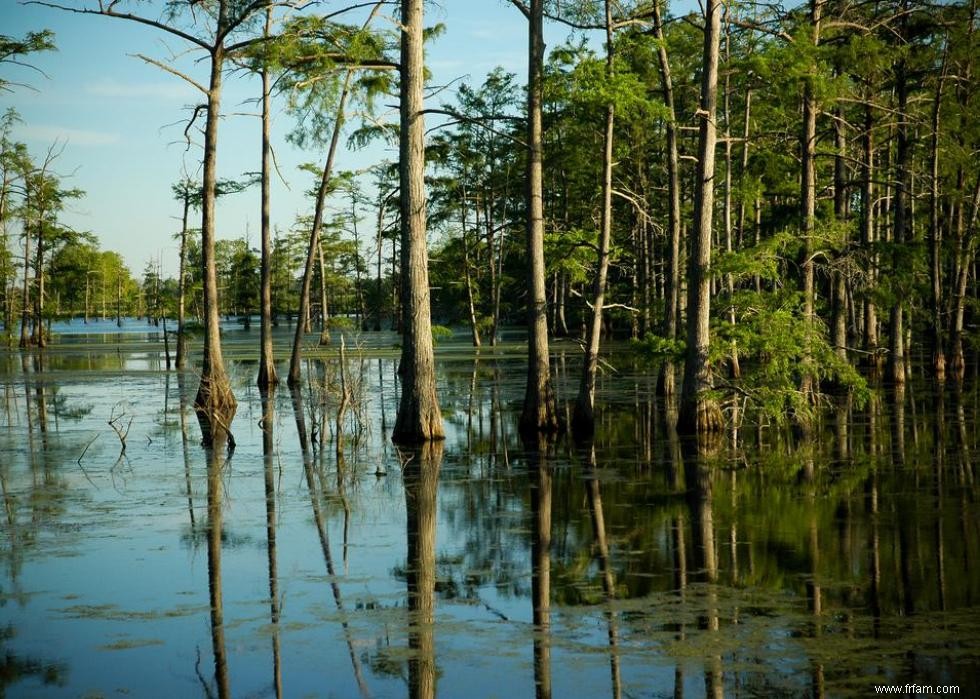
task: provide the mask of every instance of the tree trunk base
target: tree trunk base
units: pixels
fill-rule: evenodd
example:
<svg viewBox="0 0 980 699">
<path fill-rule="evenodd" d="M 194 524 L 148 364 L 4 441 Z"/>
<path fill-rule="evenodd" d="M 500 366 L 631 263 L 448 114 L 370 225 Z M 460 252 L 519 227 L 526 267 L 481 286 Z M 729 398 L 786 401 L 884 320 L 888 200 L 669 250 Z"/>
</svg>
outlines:
<svg viewBox="0 0 980 699">
<path fill-rule="evenodd" d="M 427 410 L 425 416 L 412 410 L 410 414 L 403 414 L 404 410 L 399 412 L 392 436 L 392 443 L 403 445 L 421 445 L 429 442 L 445 440 L 445 435 L 441 415 L 437 409 L 433 412 Z"/>
<path fill-rule="evenodd" d="M 676 383 L 675 368 L 673 362 L 669 361 L 665 361 L 662 366 L 658 377 L 657 390 L 657 396 L 665 398 L 669 398 L 676 395 Z"/>
<path fill-rule="evenodd" d="M 591 440 L 594 435 L 595 431 L 595 416 L 593 403 L 589 400 L 587 396 L 579 396 L 574 405 L 570 428 L 573 439 L 578 442 Z"/>
<path fill-rule="evenodd" d="M 535 395 L 529 390 L 525 397 L 523 409 L 519 421 L 519 431 L 523 438 L 529 438 L 539 434 L 555 435 L 561 431 L 561 423 L 558 418 L 556 402 L 552 393 L 549 389 L 544 396 Z"/>
<path fill-rule="evenodd" d="M 871 380 L 878 381 L 881 377 L 883 368 L 881 359 L 877 352 L 872 351 L 864 356 L 861 365 Z"/>
<path fill-rule="evenodd" d="M 946 378 L 946 361 L 944 351 L 940 350 L 934 352 L 933 361 L 934 378 L 939 383 L 945 382 Z"/>
<path fill-rule="evenodd" d="M 186 337 L 182 331 L 178 330 L 177 335 L 176 346 L 175 367 L 177 370 L 181 370 L 185 368 L 187 347 L 186 346 Z"/>
<path fill-rule="evenodd" d="M 279 384 L 279 379 L 274 362 L 260 362 L 260 365 L 257 380 L 257 386 L 261 389 L 268 389 Z"/>
<path fill-rule="evenodd" d="M 201 383 L 193 405 L 202 431 L 202 443 L 207 448 L 221 447 L 227 441 L 230 449 L 234 448 L 235 442 L 230 429 L 230 425 L 237 411 L 237 403 L 226 376 L 222 374 L 211 377 L 202 376 Z"/>
<path fill-rule="evenodd" d="M 949 376 L 958 382 L 962 381 L 965 377 L 965 357 L 962 345 L 962 342 L 956 342 L 953 349 L 949 367 Z"/>
<path fill-rule="evenodd" d="M 724 421 L 718 402 L 712 399 L 699 398 L 695 402 L 681 405 L 678 415 L 677 430 L 678 434 L 687 435 L 703 435 L 720 433 L 724 428 Z"/>
</svg>

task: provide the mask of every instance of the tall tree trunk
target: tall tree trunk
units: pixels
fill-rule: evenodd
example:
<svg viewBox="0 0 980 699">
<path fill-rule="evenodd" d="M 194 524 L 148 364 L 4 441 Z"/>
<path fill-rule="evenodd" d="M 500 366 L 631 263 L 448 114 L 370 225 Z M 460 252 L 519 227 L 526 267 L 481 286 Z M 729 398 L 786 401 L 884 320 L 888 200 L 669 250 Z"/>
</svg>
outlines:
<svg viewBox="0 0 980 699">
<path fill-rule="evenodd" d="M 558 431 L 557 409 L 551 381 L 550 370 L 544 254 L 542 113 L 544 44 L 543 33 L 543 0 L 530 0 L 528 18 L 529 23 L 528 42 L 529 51 L 527 103 L 527 247 L 528 269 L 528 372 L 525 396 L 520 421 L 520 430 L 525 433 Z"/>
<path fill-rule="evenodd" d="M 808 333 L 815 332 L 816 320 L 815 314 L 814 245 L 813 235 L 815 226 L 816 190 L 815 150 L 816 146 L 816 119 L 819 108 L 815 99 L 814 77 L 810 76 L 804 80 L 803 114 L 801 153 L 801 226 L 804 245 L 802 256 L 802 289 L 804 300 L 804 320 Z M 812 400 L 814 388 L 814 369 L 808 340 L 804 352 L 801 380 L 801 391 L 808 400 Z M 817 46 L 820 41 L 821 22 L 824 0 L 810 0 L 810 17 L 813 45 Z"/>
<path fill-rule="evenodd" d="M 901 247 L 905 244 L 908 215 L 910 148 L 907 120 L 908 93 L 907 74 L 907 67 L 903 59 L 898 61 L 895 66 L 895 86 L 897 101 L 897 116 L 898 120 L 895 167 L 895 185 L 893 203 L 893 241 L 892 272 L 901 285 L 905 269 Z M 903 294 L 898 293 L 892 304 L 890 315 L 888 379 L 896 385 L 905 383 L 905 346 Z"/>
<path fill-rule="evenodd" d="M 268 66 L 264 65 L 261 72 L 262 83 L 261 190 L 261 225 L 260 302 L 260 357 L 257 384 L 260 388 L 267 388 L 278 383 L 278 377 L 275 365 L 272 336 L 271 256 L 272 252 L 270 214 L 271 145 L 270 141 L 271 119 L 271 90 Z M 270 36 L 272 23 L 272 5 L 266 9 L 264 36 Z"/>
<path fill-rule="evenodd" d="M 349 93 L 350 84 L 352 79 L 352 70 L 347 70 L 338 103 L 338 107 L 326 160 L 322 171 L 315 202 L 314 217 L 311 230 L 300 294 L 298 320 L 293 342 L 287 382 L 289 387 L 299 386 L 301 379 L 302 345 L 304 332 L 308 331 L 306 325 L 310 310 L 310 299 L 313 271 L 320 245 L 320 230 L 322 226 L 323 214 L 336 152 L 344 120 L 344 112 Z"/>
<path fill-rule="evenodd" d="M 37 233 L 36 238 L 34 270 L 35 274 L 35 292 L 33 300 L 34 305 L 31 343 L 38 347 L 45 347 L 45 335 L 43 323 L 44 283 L 44 246 L 45 240 L 43 224 L 44 212 L 43 208 L 39 208 Z M 40 205 L 41 199 L 39 195 L 38 200 Z"/>
<path fill-rule="evenodd" d="M 877 257 L 873 249 L 876 240 L 875 223 L 874 151 L 873 129 L 875 128 L 870 94 L 865 109 L 863 144 L 862 181 L 861 202 L 862 206 L 861 239 L 867 258 L 868 288 L 864 296 L 863 329 L 863 347 L 866 365 L 874 375 L 880 371 L 878 355 L 877 308 L 869 291 L 875 287 L 877 271 Z"/>
<path fill-rule="evenodd" d="M 832 317 L 831 321 L 832 343 L 835 352 L 841 360 L 847 362 L 847 307 L 846 278 L 842 269 L 838 268 L 831 273 Z M 834 213 L 837 221 L 842 222 L 848 218 L 846 191 L 847 174 L 845 161 L 847 142 L 841 110 L 837 108 L 834 121 L 835 137 L 834 185 Z M 849 244 L 847 240 L 842 243 L 841 257 L 845 254 Z"/>
<path fill-rule="evenodd" d="M 469 247 L 467 231 L 467 202 L 465 186 L 466 173 L 464 171 L 461 207 L 461 224 L 464 259 L 464 274 L 467 296 L 472 341 L 473 347 L 481 347 L 481 340 L 478 323 L 473 292 L 470 264 Z"/>
<path fill-rule="evenodd" d="M 190 205 L 190 191 L 185 191 L 183 198 L 183 210 L 179 254 L 178 285 L 178 321 L 175 365 L 177 370 L 185 369 L 186 359 L 186 339 L 185 320 L 187 247 L 188 224 Z"/>
<path fill-rule="evenodd" d="M 403 275 L 405 319 L 401 363 L 403 371 L 401 398 L 392 440 L 404 443 L 420 443 L 444 438 L 442 419 L 437 397 L 430 313 L 430 297 L 426 235 L 426 216 L 423 96 L 424 70 L 423 41 L 423 0 L 403 0 L 401 18 L 400 105 L 400 160 L 399 164 Z"/>
<path fill-rule="evenodd" d="M 31 224 L 29 220 L 29 214 L 25 213 L 23 224 L 24 246 L 22 275 L 23 273 L 23 284 L 21 300 L 21 318 L 19 348 L 26 348 L 29 343 L 28 329 L 30 304 L 30 276 L 29 269 L 31 250 Z M 30 212 L 30 188 L 27 184 L 25 196 L 24 211 Z"/>
<path fill-rule="evenodd" d="M 329 327 L 329 319 L 326 268 L 322 243 L 322 239 L 317 244 L 318 263 L 319 267 L 320 296 L 321 316 L 319 345 L 330 345 L 331 337 Z"/>
<path fill-rule="evenodd" d="M 730 104 L 731 100 L 730 78 L 732 70 L 731 65 L 731 25 L 727 18 L 729 10 L 726 5 L 725 18 L 725 61 L 726 67 L 724 85 L 725 162 L 724 207 L 725 251 L 729 254 L 733 252 L 732 163 L 731 116 Z M 734 303 L 734 279 L 732 274 L 725 274 L 725 289 L 728 299 L 728 324 L 734 329 L 736 322 L 736 315 Z M 734 379 L 741 376 L 737 344 L 733 339 L 729 359 L 730 374 Z"/>
<path fill-rule="evenodd" d="M 377 248 L 376 271 L 376 306 L 375 310 L 374 331 L 381 331 L 381 325 L 384 302 L 384 296 L 382 274 L 383 242 L 384 220 L 387 197 L 381 197 L 378 204 L 377 223 Z"/>
<path fill-rule="evenodd" d="M 237 410 L 237 402 L 233 394 L 224 366 L 220 336 L 220 323 L 215 253 L 215 215 L 217 143 L 224 54 L 224 47 L 219 45 L 214 48 L 211 58 L 211 69 L 204 143 L 202 221 L 202 276 L 204 287 L 204 343 L 201 379 L 194 405 L 202 431 L 203 442 L 206 447 L 220 449 L 230 435 L 230 426 Z M 226 22 L 226 2 L 219 4 L 218 29 L 222 31 Z"/>
<path fill-rule="evenodd" d="M 669 340 L 676 341 L 678 332 L 678 318 L 680 283 L 681 231 L 680 172 L 678 148 L 678 132 L 674 108 L 673 86 L 664 33 L 659 0 L 653 5 L 663 99 L 668 112 L 666 127 L 669 218 L 668 239 L 668 256 L 663 335 Z M 673 360 L 667 357 L 662 366 L 657 391 L 663 396 L 673 396 L 675 392 L 675 369 Z"/>
<path fill-rule="evenodd" d="M 946 55 L 944 51 L 942 72 L 938 78 L 932 113 L 932 127 L 930 157 L 929 239 L 930 247 L 930 270 L 932 313 L 931 339 L 932 343 L 932 363 L 936 381 L 945 382 L 946 374 L 942 309 L 942 278 L 941 259 L 942 233 L 939 220 L 939 144 L 940 108 L 946 71 Z"/>
<path fill-rule="evenodd" d="M 694 199 L 694 227 L 688 264 L 687 343 L 683 384 L 678 416 L 678 431 L 682 433 L 712 433 L 722 430 L 722 416 L 717 402 L 706 394 L 711 389 L 711 369 L 709 359 L 710 275 L 714 193 L 716 131 L 716 112 L 722 5 L 721 0 L 707 0 L 704 31 L 703 64 L 699 116 L 699 147 Z"/>
<path fill-rule="evenodd" d="M 971 213 L 965 231 L 962 231 L 959 237 L 957 273 L 953 302 L 953 316 L 950 337 L 951 358 L 950 367 L 950 374 L 957 381 L 961 381 L 965 374 L 965 361 L 963 343 L 966 295 L 972 262 L 971 258 L 975 248 L 973 241 L 975 235 L 976 223 L 980 214 L 980 173 L 978 173 L 972 197 Z M 962 230 L 962 222 L 959 226 Z"/>
<path fill-rule="evenodd" d="M 610 254 L 612 219 L 612 181 L 615 108 L 611 101 L 606 108 L 604 140 L 601 223 L 596 275 L 594 280 L 592 320 L 587 329 L 583 367 L 579 390 L 572 417 L 572 430 L 576 437 L 589 437 L 594 431 L 594 399 L 597 367 L 603 316 L 603 309 Z M 605 0 L 606 68 L 607 80 L 613 81 L 614 59 L 612 16 L 610 0 Z"/>
</svg>

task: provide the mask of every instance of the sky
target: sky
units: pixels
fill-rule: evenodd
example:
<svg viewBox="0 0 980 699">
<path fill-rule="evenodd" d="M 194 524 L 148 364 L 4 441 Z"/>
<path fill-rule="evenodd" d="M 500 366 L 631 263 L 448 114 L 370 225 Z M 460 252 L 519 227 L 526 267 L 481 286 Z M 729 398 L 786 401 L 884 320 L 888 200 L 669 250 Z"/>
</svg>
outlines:
<svg viewBox="0 0 980 699">
<path fill-rule="evenodd" d="M 200 101 L 200 93 L 179 78 L 132 56 L 139 53 L 167 63 L 170 57 L 197 81 L 207 84 L 207 65 L 194 57 L 178 39 L 151 28 L 120 19 L 76 14 L 10 0 L 0 0 L 0 33 L 20 38 L 28 31 L 53 30 L 58 51 L 32 55 L 29 62 L 44 74 L 8 65 L 0 66 L 5 80 L 30 83 L 34 90 L 21 87 L 0 95 L 0 112 L 14 106 L 24 120 L 13 136 L 26 144 L 35 158 L 42 157 L 54 143 L 64 146 L 54 168 L 67 187 L 84 189 L 86 197 L 70 203 L 62 218 L 63 224 L 98 235 L 102 249 L 119 251 L 133 273 L 140 276 L 148 261 L 162 260 L 164 275 L 175 275 L 178 251 L 173 236 L 179 229 L 180 206 L 173 198 L 170 187 L 186 172 L 199 173 L 200 147 L 187 149 L 182 132 L 191 105 Z M 427 61 L 435 86 L 462 81 L 479 84 L 496 65 L 517 74 L 520 84 L 526 77 L 526 20 L 507 0 L 435 0 L 426 4 L 425 24 L 443 23 L 446 31 L 427 46 Z M 248 102 L 261 93 L 257 77 L 229 76 L 225 78 L 218 152 L 218 177 L 232 178 L 260 169 L 260 123 L 257 106 Z M 300 163 L 324 161 L 322 150 L 300 150 L 285 140 L 295 123 L 279 99 L 273 118 L 273 146 L 283 181 L 275 177 L 272 186 L 272 225 L 284 231 L 293 227 L 297 215 L 310 213 L 312 177 L 297 170 Z M 219 199 L 216 217 L 218 238 L 239 238 L 246 235 L 255 247 L 259 239 L 259 199 L 257 189 Z M 357 153 L 340 149 L 335 171 L 361 169 L 398 154 L 379 145 Z M 561 42 L 569 32 L 562 27 L 546 28 L 548 46 Z M 124 2 L 149 17 L 157 3 Z M 62 4 L 77 7 L 97 7 L 97 0 L 61 0 Z M 453 95 L 443 92 L 428 101 L 429 106 L 450 101 Z M 322 3 L 325 13 L 352 4 L 332 1 Z M 390 13 L 379 21 L 391 25 Z"/>
</svg>

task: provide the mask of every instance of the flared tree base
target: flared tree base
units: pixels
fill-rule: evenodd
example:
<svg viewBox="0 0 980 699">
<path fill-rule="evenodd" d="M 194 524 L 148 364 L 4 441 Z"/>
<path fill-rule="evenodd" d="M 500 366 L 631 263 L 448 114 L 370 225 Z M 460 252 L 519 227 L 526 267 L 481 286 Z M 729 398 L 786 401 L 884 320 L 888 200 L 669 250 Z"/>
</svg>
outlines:
<svg viewBox="0 0 980 699">
<path fill-rule="evenodd" d="M 195 399 L 194 406 L 202 432 L 202 444 L 207 448 L 219 448 L 226 444 L 233 449 L 235 444 L 230 427 L 237 411 L 237 403 L 226 376 L 221 374 L 216 376 L 202 376 L 201 383 Z"/>
<path fill-rule="evenodd" d="M 707 435 L 721 433 L 724 428 L 724 422 L 721 410 L 717 402 L 712 399 L 700 398 L 695 401 L 682 403 L 678 412 L 677 433 L 683 435 Z"/>
</svg>

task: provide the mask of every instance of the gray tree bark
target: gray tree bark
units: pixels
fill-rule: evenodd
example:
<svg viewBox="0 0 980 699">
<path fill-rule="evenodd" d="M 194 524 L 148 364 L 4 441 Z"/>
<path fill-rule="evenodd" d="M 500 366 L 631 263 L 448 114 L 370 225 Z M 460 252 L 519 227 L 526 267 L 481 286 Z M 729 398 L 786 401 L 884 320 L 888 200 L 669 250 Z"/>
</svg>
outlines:
<svg viewBox="0 0 980 699">
<path fill-rule="evenodd" d="M 215 253 L 215 215 L 217 143 L 223 66 L 225 55 L 224 46 L 220 43 L 212 48 L 204 143 L 202 221 L 202 276 L 204 287 L 204 329 L 205 333 L 201 380 L 194 404 L 202 432 L 205 447 L 220 448 L 230 435 L 230 426 L 237 410 L 237 402 L 231 389 L 224 365 L 220 337 L 220 322 Z M 226 2 L 222 1 L 219 7 L 218 27 L 220 33 L 226 25 Z"/>
<path fill-rule="evenodd" d="M 658 57 L 663 97 L 668 113 L 666 126 L 669 218 L 668 239 L 668 259 L 665 298 L 664 334 L 667 339 L 673 341 L 677 339 L 680 283 L 681 231 L 680 170 L 678 148 L 678 134 L 674 106 L 673 88 L 670 66 L 665 41 L 659 1 L 653 4 L 656 37 L 658 41 Z M 662 366 L 658 387 L 659 394 L 669 397 L 675 395 L 675 365 L 669 357 Z"/>
<path fill-rule="evenodd" d="M 436 389 L 431 323 L 426 234 L 426 199 L 424 185 L 424 138 L 423 93 L 424 71 L 423 40 L 423 0 L 403 0 L 401 19 L 400 106 L 400 198 L 402 237 L 402 263 L 404 320 L 401 366 L 403 371 L 401 397 L 392 440 L 403 443 L 419 443 L 445 438 Z"/>
<path fill-rule="evenodd" d="M 270 122 L 271 91 L 268 67 L 264 65 L 261 72 L 262 84 L 262 147 L 261 170 L 261 244 L 260 317 L 260 357 L 257 384 L 261 389 L 277 384 L 279 379 L 276 371 L 272 339 L 271 261 L 270 188 L 271 167 Z M 266 9 L 264 36 L 268 37 L 271 33 L 272 17 L 272 6 Z"/>
<path fill-rule="evenodd" d="M 542 115 L 544 46 L 543 33 L 543 0 L 530 0 L 527 17 L 529 22 L 528 42 L 529 62 L 527 105 L 527 230 L 528 286 L 528 373 L 520 427 L 523 433 L 543 432 L 548 433 L 556 432 L 559 426 L 556 403 L 550 375 L 550 370 L 544 252 Z"/>
<path fill-rule="evenodd" d="M 690 434 L 713 433 L 722 430 L 722 417 L 718 403 L 707 395 L 711 387 L 711 369 L 709 360 L 710 274 L 714 193 L 716 130 L 716 115 L 722 5 L 721 0 L 708 0 L 706 7 L 703 50 L 703 64 L 699 116 L 699 147 L 694 199 L 694 227 L 688 264 L 687 342 L 683 385 L 678 416 L 678 432 Z"/>
<path fill-rule="evenodd" d="M 611 102 L 606 106 L 603 159 L 602 204 L 599 243 L 597 257 L 597 271 L 594 281 L 592 318 L 587 330 L 583 368 L 578 396 L 573 410 L 572 430 L 576 437 L 588 437 L 594 433 L 594 398 L 603 313 L 610 254 L 612 219 L 612 182 L 615 106 Z M 609 79 L 613 79 L 614 61 L 612 14 L 610 0 L 605 0 L 604 8 L 606 44 L 606 74 Z"/>
</svg>

